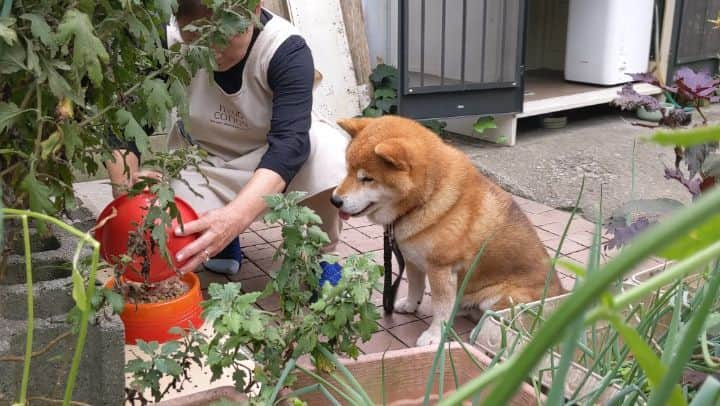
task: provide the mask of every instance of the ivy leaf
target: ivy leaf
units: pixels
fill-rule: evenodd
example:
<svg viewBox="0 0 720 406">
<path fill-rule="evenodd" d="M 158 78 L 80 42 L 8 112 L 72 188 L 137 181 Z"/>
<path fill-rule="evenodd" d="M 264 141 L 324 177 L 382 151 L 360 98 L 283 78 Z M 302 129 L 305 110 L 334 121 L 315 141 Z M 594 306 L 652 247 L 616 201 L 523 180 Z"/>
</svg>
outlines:
<svg viewBox="0 0 720 406">
<path fill-rule="evenodd" d="M 73 66 L 80 72 L 87 72 L 88 76 L 95 86 L 99 86 L 102 80 L 101 64 L 107 64 L 109 60 L 109 56 L 100 39 L 95 36 L 93 26 L 87 14 L 81 12 L 76 9 L 70 9 L 65 14 L 62 21 L 57 28 L 59 44 L 66 44 L 73 38 Z"/>
<path fill-rule="evenodd" d="M 370 79 L 373 83 L 375 88 L 379 88 L 386 79 L 392 79 L 397 77 L 398 72 L 396 68 L 392 66 L 385 64 L 378 64 L 370 76 Z"/>
<path fill-rule="evenodd" d="M 0 38 L 2 38 L 4 42 L 11 46 L 17 42 L 17 34 L 15 30 L 11 28 L 15 23 L 16 20 L 13 18 L 4 17 L 0 19 Z"/>
<path fill-rule="evenodd" d="M 141 155 L 145 155 L 149 154 L 149 142 L 148 137 L 144 129 L 140 126 L 131 113 L 124 109 L 119 109 L 116 114 L 116 119 L 119 125 L 124 128 L 124 136 L 126 141 L 134 141 L 140 151 Z"/>
<path fill-rule="evenodd" d="M 383 112 L 383 111 L 378 108 L 369 106 L 370 107 L 366 107 L 361 114 L 365 117 L 378 117 L 382 116 Z"/>
<path fill-rule="evenodd" d="M 397 96 L 396 92 L 394 89 L 386 88 L 379 88 L 374 91 L 374 97 L 377 98 L 390 98 L 395 99 Z"/>
<path fill-rule="evenodd" d="M 45 18 L 37 14 L 27 13 L 20 16 L 21 19 L 27 20 L 31 22 L 31 32 L 35 38 L 39 39 L 42 44 L 53 48 L 54 44 L 51 27 L 46 22 Z"/>
<path fill-rule="evenodd" d="M 17 105 L 13 103 L 8 103 L 2 102 L 0 105 L 0 133 L 2 133 L 5 129 L 10 127 L 14 121 L 20 111 Z"/>
<path fill-rule="evenodd" d="M 479 134 L 483 134 L 485 130 L 497 128 L 494 118 L 495 117 L 489 116 L 486 117 L 482 117 L 478 118 L 478 119 L 473 126 L 473 131 Z"/>
<path fill-rule="evenodd" d="M 40 213 L 51 214 L 55 212 L 55 209 L 50 198 L 52 195 L 50 188 L 38 180 L 34 171 L 27 174 L 20 184 L 20 190 L 24 192 L 28 195 L 29 205 L 31 210 Z"/>
</svg>

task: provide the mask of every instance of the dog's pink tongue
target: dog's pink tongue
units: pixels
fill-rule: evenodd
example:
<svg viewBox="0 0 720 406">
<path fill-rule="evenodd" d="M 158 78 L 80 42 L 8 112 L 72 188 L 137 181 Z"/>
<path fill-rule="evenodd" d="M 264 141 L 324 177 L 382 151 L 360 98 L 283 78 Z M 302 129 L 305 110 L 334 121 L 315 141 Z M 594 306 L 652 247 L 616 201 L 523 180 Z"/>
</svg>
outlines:
<svg viewBox="0 0 720 406">
<path fill-rule="evenodd" d="M 350 219 L 350 214 L 347 213 L 343 211 L 339 211 L 339 217 L 344 220 L 346 220 L 346 221 Z"/>
</svg>

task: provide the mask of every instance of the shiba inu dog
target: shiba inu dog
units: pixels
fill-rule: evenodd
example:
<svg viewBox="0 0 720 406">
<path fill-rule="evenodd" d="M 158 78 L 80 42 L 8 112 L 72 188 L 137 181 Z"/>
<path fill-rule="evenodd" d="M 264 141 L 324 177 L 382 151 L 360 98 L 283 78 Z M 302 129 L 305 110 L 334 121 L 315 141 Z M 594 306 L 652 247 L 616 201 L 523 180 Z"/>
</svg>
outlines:
<svg viewBox="0 0 720 406">
<path fill-rule="evenodd" d="M 332 201 L 340 210 L 342 217 L 366 216 L 375 223 L 384 225 L 393 224 L 397 242 L 405 258 L 409 288 L 407 296 L 397 300 L 395 308 L 398 312 L 411 313 L 416 311 L 424 296 L 426 276 L 431 287 L 433 322 L 417 341 L 419 346 L 439 343 L 442 321 L 449 318 L 460 285 L 481 247 L 486 247 L 464 293 L 461 306 L 469 310 L 502 309 L 514 304 L 540 299 L 547 283 L 547 297 L 564 292 L 556 275 L 548 275 L 550 268 L 548 255 L 528 219 L 509 194 L 481 174 L 463 153 L 447 144 L 438 136 L 415 121 L 395 116 L 387 116 L 380 118 L 359 118 L 343 120 L 337 123 L 353 137 L 346 151 L 347 176 L 333 193 Z"/>
</svg>

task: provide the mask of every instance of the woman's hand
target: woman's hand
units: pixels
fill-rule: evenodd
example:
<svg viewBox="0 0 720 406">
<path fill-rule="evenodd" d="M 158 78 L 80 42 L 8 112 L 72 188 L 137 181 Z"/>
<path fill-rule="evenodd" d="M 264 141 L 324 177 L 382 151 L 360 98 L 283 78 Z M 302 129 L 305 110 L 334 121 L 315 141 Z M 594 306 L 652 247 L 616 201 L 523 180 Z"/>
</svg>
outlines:
<svg viewBox="0 0 720 406">
<path fill-rule="evenodd" d="M 185 224 L 183 231 L 175 230 L 176 236 L 185 236 L 197 233 L 201 236 L 185 247 L 175 255 L 178 262 L 187 261 L 179 271 L 183 273 L 194 271 L 201 264 L 206 261 L 226 247 L 233 239 L 238 237 L 251 223 L 268 208 L 262 197 L 281 192 L 285 189 L 285 183 L 281 176 L 272 170 L 259 168 L 233 201 L 226 206 L 203 214 L 199 219 Z"/>
<path fill-rule="evenodd" d="M 178 227 L 175 231 L 175 236 L 184 236 L 196 234 L 200 235 L 196 240 L 186 246 L 175 255 L 178 262 L 187 261 L 178 271 L 183 274 L 194 270 L 224 248 L 246 228 L 240 225 L 241 221 L 239 217 L 230 212 L 229 206 L 224 207 L 204 213 L 196 220 L 184 224 L 183 231 Z"/>
</svg>

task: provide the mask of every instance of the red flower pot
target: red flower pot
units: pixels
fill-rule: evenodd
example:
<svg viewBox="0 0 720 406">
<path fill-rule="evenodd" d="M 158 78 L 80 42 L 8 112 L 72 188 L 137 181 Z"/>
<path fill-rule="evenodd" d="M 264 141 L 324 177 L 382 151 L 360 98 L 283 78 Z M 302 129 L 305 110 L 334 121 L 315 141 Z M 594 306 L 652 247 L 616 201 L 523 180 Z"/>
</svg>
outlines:
<svg viewBox="0 0 720 406">
<path fill-rule="evenodd" d="M 143 222 L 154 197 L 150 192 L 144 192 L 134 196 L 124 195 L 117 198 L 106 206 L 98 218 L 97 223 L 101 224 L 115 209 L 117 214 L 95 230 L 95 239 L 101 244 L 100 253 L 105 260 L 112 264 L 116 264 L 121 256 L 127 253 L 127 245 L 129 233 L 135 229 L 137 225 Z M 159 282 L 175 275 L 175 270 L 184 264 L 175 261 L 175 254 L 197 237 L 193 236 L 177 237 L 172 230 L 180 224 L 174 219 L 171 228 L 167 230 L 167 246 L 173 260 L 172 267 L 162 258 L 158 247 L 154 247 L 150 244 L 151 238 L 149 231 L 145 236 L 145 240 L 148 250 L 153 249 L 150 258 L 150 274 L 147 282 Z M 136 256 L 133 261 L 124 272 L 124 277 L 131 281 L 142 282 L 143 278 L 140 272 L 142 268 L 142 259 Z M 198 216 L 191 206 L 176 196 L 175 203 L 184 224 L 198 218 Z"/>
<path fill-rule="evenodd" d="M 189 286 L 189 290 L 179 297 L 169 301 L 156 303 L 138 304 L 126 303 L 123 311 L 120 315 L 125 327 L 125 344 L 135 345 L 137 338 L 146 341 L 157 341 L 161 343 L 179 338 L 179 336 L 170 334 L 169 330 L 174 327 L 187 328 L 193 327 L 199 329 L 203 324 L 201 303 L 202 299 L 200 279 L 191 271 L 182 277 L 182 281 Z M 114 288 L 115 280 L 111 279 L 104 285 L 108 288 Z"/>
</svg>

